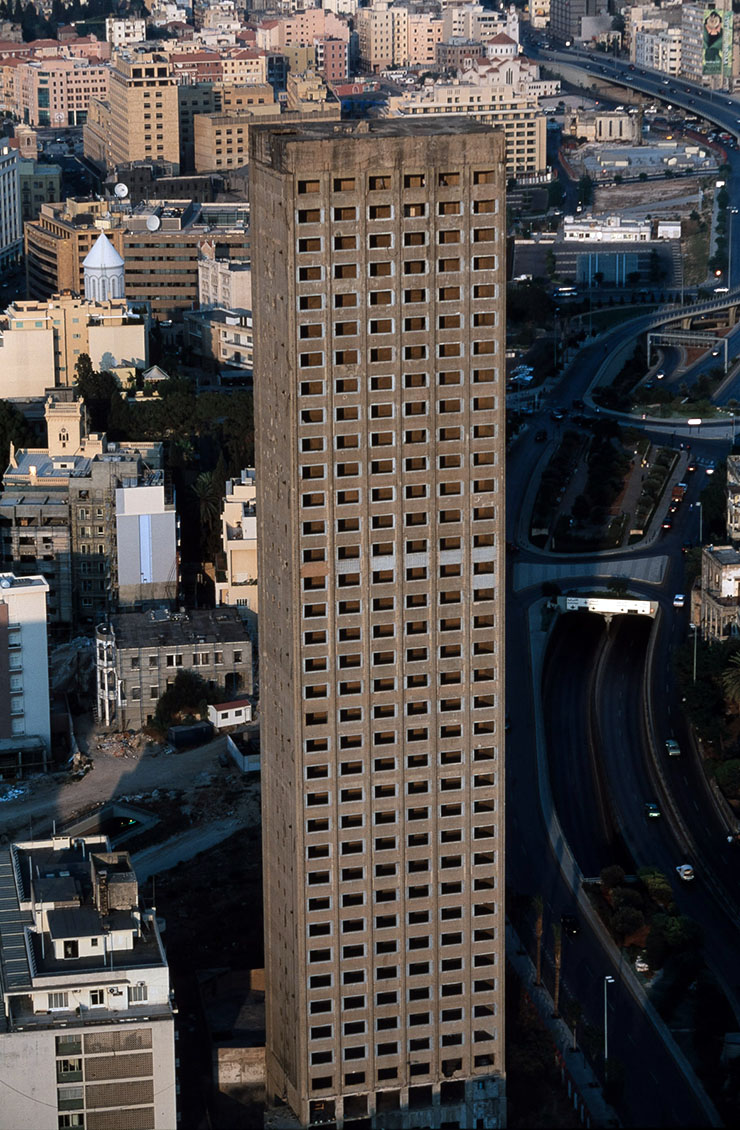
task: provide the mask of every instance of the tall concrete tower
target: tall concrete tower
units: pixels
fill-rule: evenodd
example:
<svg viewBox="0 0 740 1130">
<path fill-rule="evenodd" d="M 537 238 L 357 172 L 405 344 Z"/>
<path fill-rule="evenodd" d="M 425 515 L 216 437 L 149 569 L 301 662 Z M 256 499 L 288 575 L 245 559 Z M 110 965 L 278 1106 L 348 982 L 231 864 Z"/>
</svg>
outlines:
<svg viewBox="0 0 740 1130">
<path fill-rule="evenodd" d="M 125 269 L 124 260 L 102 231 L 98 238 L 83 262 L 85 299 L 91 301 L 104 301 L 125 296 Z"/>
<path fill-rule="evenodd" d="M 499 1127 L 504 1121 L 504 348 L 505 168 L 503 135 L 470 119 L 341 123 L 252 128 L 250 163 L 253 246 L 260 611 L 268 1097 L 290 1108 L 302 1126 Z M 296 1125 L 285 1108 L 275 1125 Z"/>
</svg>

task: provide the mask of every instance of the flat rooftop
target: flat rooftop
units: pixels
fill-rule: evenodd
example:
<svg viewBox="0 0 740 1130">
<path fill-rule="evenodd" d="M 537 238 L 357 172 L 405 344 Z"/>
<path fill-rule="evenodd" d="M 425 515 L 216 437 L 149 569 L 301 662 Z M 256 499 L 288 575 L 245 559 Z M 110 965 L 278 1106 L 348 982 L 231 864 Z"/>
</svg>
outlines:
<svg viewBox="0 0 740 1130">
<path fill-rule="evenodd" d="M 185 613 L 171 613 L 165 609 L 157 609 L 145 612 L 124 613 L 110 616 L 110 629 L 103 624 L 97 628 L 99 639 L 112 632 L 118 649 L 160 647 L 166 646 L 183 647 L 198 643 L 248 643 L 249 639 L 244 623 L 235 608 L 220 607 L 212 610 L 192 610 Z"/>
<path fill-rule="evenodd" d="M 704 548 L 718 564 L 725 565 L 740 565 L 740 551 L 737 550 L 730 546 L 718 547 L 709 546 Z"/>
<path fill-rule="evenodd" d="M 420 137 L 468 134 L 489 134 L 496 131 L 494 126 L 463 115 L 441 115 L 415 120 L 405 118 L 365 119 L 358 121 L 342 121 L 296 122 L 282 126 L 278 124 L 250 125 L 250 133 L 258 135 L 266 131 L 272 132 L 292 142 L 301 141 L 311 142 L 341 138 L 364 140 L 369 136 L 384 138 Z"/>
</svg>

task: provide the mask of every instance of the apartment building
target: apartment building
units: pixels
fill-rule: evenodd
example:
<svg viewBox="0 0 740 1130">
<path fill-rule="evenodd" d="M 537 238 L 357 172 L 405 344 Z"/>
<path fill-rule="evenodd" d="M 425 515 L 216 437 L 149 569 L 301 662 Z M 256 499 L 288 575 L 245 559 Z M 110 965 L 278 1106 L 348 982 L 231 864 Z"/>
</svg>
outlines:
<svg viewBox="0 0 740 1130">
<path fill-rule="evenodd" d="M 6 270 L 16 264 L 20 257 L 22 246 L 22 234 L 20 176 L 20 161 L 18 151 L 4 143 L 0 148 L 0 270 Z"/>
<path fill-rule="evenodd" d="M 652 28 L 646 24 L 635 32 L 630 47 L 631 58 L 638 66 L 660 71 L 670 75 L 678 75 L 681 69 L 682 47 L 682 31 L 680 27 L 670 27 L 663 25 Z M 660 25 L 660 21 L 654 21 Z"/>
<path fill-rule="evenodd" d="M 301 1124 L 372 1125 L 379 1128 L 501 1126 L 504 1118 L 503 710 L 505 148 L 502 133 L 469 117 L 254 128 L 250 155 L 255 335 L 255 417 L 259 572 L 268 1101 L 288 1104 Z"/>
<path fill-rule="evenodd" d="M 21 300 L 11 304 L 0 318 L 0 398 L 44 397 L 49 388 L 72 385 L 76 379 L 75 365 L 82 353 L 89 355 L 95 369 L 114 369 L 125 361 L 143 369 L 148 366 L 147 316 L 132 313 L 125 300 L 91 302 L 70 294 L 53 296 L 49 301 Z"/>
<path fill-rule="evenodd" d="M 740 630 L 740 553 L 735 546 L 704 546 L 702 550 L 700 583 L 698 587 L 698 609 L 692 608 L 692 622 L 700 624 L 702 640 L 719 642 Z"/>
<path fill-rule="evenodd" d="M 4 781 L 46 769 L 51 741 L 46 611 L 48 584 L 42 576 L 17 577 L 11 572 L 0 572 L 0 775 Z"/>
<path fill-rule="evenodd" d="M 726 470 L 727 480 L 726 488 L 727 498 L 726 523 L 728 536 L 734 545 L 740 542 L 740 456 L 730 454 L 727 458 Z"/>
<path fill-rule="evenodd" d="M 465 115 L 501 128 L 505 136 L 506 168 L 508 177 L 543 173 L 547 168 L 546 139 L 546 121 L 538 106 L 537 97 L 533 94 L 523 94 L 514 88 L 495 81 L 486 80 L 485 76 L 465 76 L 465 79 L 426 83 L 421 89 L 390 97 L 383 112 L 389 118 L 419 119 L 425 116 L 432 116 L 439 121 L 446 115 L 454 116 Z"/>
<path fill-rule="evenodd" d="M 198 301 L 201 309 L 217 307 L 245 313 L 252 310 L 251 262 L 247 260 L 227 259 L 219 256 L 215 242 L 205 242 L 200 245 L 198 260 Z"/>
<path fill-rule="evenodd" d="M 178 588 L 178 529 L 173 490 L 162 466 L 162 444 L 143 441 L 112 443 L 105 434 L 89 433 L 81 400 L 55 398 L 49 397 L 45 409 L 48 436 L 46 448 L 11 449 L 0 496 L 0 535 L 3 561 L 18 576 L 41 574 L 49 584 L 48 615 L 49 624 L 83 626 L 97 623 L 114 608 L 176 599 Z"/>
<path fill-rule="evenodd" d="M 178 167 L 180 158 L 178 91 L 169 60 L 161 54 L 131 48 L 116 52 L 111 68 L 108 100 L 107 130 L 110 138 L 108 156 L 111 165 L 139 160 L 166 161 Z"/>
<path fill-rule="evenodd" d="M 123 1127 L 148 1127 L 152 1130 L 172 1130 L 177 1125 L 174 1008 L 167 961 L 154 910 L 141 905 L 137 879 L 127 852 L 113 852 L 104 836 L 56 837 L 48 840 L 17 841 L 0 849 L 0 888 L 3 910 L 3 928 L 0 932 L 0 983 L 2 988 L 4 1021 L 0 1035 L 0 1059 L 3 1064 L 3 1123 L 17 1130 L 57 1130 L 62 1127 L 108 1130 Z"/>
<path fill-rule="evenodd" d="M 146 20 L 142 18 L 126 18 L 106 17 L 105 24 L 106 40 L 115 48 L 125 47 L 144 42 L 146 38 Z"/>
<path fill-rule="evenodd" d="M 125 261 L 125 289 L 129 304 L 148 303 L 152 316 L 159 320 L 182 320 L 182 312 L 195 306 L 198 296 L 198 249 L 201 243 L 216 240 L 222 256 L 246 257 L 249 249 L 249 205 L 245 203 L 198 203 L 192 200 L 149 200 L 134 207 L 107 200 L 69 199 L 62 203 L 43 205 L 38 222 L 25 224 L 26 266 L 29 294 L 35 299 L 46 299 L 67 289 L 79 295 L 85 293 L 85 260 L 102 232 Z"/>
<path fill-rule="evenodd" d="M 47 58 L 36 58 L 20 63 L 13 71 L 13 111 L 26 123 L 34 126 L 59 128 L 84 124 L 91 99 L 104 99 L 108 96 L 110 68 L 108 63 L 103 59 L 51 57 Z"/>
<path fill-rule="evenodd" d="M 54 202 L 60 198 L 61 193 L 62 171 L 59 165 L 42 163 L 35 160 L 28 160 L 21 158 L 19 166 L 21 222 L 38 218 L 42 204 Z"/>
<path fill-rule="evenodd" d="M 288 109 L 281 111 L 279 104 L 259 103 L 219 114 L 199 115 L 194 118 L 194 138 L 195 168 L 198 172 L 239 168 L 247 164 L 249 159 L 249 136 L 251 128 L 257 124 L 300 123 L 307 118 L 338 122 L 341 117 L 341 104 L 330 96 L 326 87 L 316 75 L 309 77 L 288 75 Z"/>
<path fill-rule="evenodd" d="M 114 729 L 139 729 L 153 718 L 159 698 L 172 683 L 180 670 L 192 669 L 204 679 L 222 687 L 236 699 L 238 692 L 252 694 L 252 646 L 244 623 L 235 609 L 223 607 L 212 610 L 194 610 L 176 613 L 163 609 L 115 615 L 96 628 L 97 707 L 99 723 Z"/>
<path fill-rule="evenodd" d="M 105 213 L 110 211 L 110 203 L 100 199 L 68 198 L 64 201 L 41 204 L 38 220 L 25 223 L 23 231 L 25 249 L 27 290 L 30 298 L 43 299 L 68 291 L 79 295 L 84 294 L 84 262 L 105 227 L 109 238 L 119 254 L 123 254 L 123 228 L 113 220 L 104 219 Z"/>
<path fill-rule="evenodd" d="M 222 560 L 217 571 L 216 587 L 216 604 L 221 605 L 234 605 L 245 619 L 255 623 L 258 612 L 256 498 L 257 500 L 255 468 L 242 469 L 240 478 L 227 480 L 222 515 Z"/>
</svg>

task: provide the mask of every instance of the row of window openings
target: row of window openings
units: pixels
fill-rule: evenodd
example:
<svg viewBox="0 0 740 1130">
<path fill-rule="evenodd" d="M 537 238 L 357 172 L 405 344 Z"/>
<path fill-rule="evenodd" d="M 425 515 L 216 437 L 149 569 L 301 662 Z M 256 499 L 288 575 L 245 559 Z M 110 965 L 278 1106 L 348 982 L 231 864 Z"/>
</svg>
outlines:
<svg viewBox="0 0 740 1130">
<path fill-rule="evenodd" d="M 371 542 L 369 547 L 361 547 L 359 543 L 342 544 L 337 547 L 337 559 L 341 561 L 360 558 L 361 554 L 369 552 L 374 556 L 383 556 L 395 553 L 395 546 L 393 542 L 383 543 Z M 462 553 L 460 552 L 457 560 L 439 565 L 439 575 L 441 579 L 462 576 Z M 395 515 L 375 515 L 371 517 L 372 531 L 387 532 L 395 530 Z M 431 543 L 426 539 L 405 540 L 403 548 L 406 554 L 429 552 Z M 327 560 L 327 550 L 323 548 L 308 548 L 303 550 L 302 556 L 304 563 L 315 562 L 323 562 Z M 496 535 L 492 534 L 473 534 L 472 548 L 494 548 Z M 447 544 L 451 539 L 439 539 L 439 552 L 444 552 L 441 542 L 445 541 L 445 548 L 450 548 Z M 414 597 L 411 604 L 407 603 L 407 607 L 417 606 L 420 602 Z M 459 545 L 453 548 L 460 549 Z"/>
<path fill-rule="evenodd" d="M 372 364 L 388 363 L 396 360 L 396 346 L 379 346 L 367 348 L 367 361 Z M 298 354 L 299 368 L 303 369 L 323 367 L 327 363 L 324 349 L 310 352 L 302 352 Z M 360 363 L 360 350 L 343 348 L 332 352 L 332 364 L 337 365 L 355 365 Z M 443 343 L 437 342 L 435 358 L 440 359 L 464 356 L 465 351 L 463 343 Z M 410 345 L 402 347 L 403 361 L 426 361 L 430 356 L 427 345 Z M 473 356 L 495 355 L 497 351 L 495 340 L 480 342 L 473 342 Z"/>
<path fill-rule="evenodd" d="M 374 318 L 368 320 L 366 328 L 369 335 L 387 334 L 396 333 L 397 326 L 395 318 Z M 402 327 L 404 332 L 424 332 L 430 329 L 428 316 L 424 315 L 404 317 Z M 302 322 L 299 326 L 299 339 L 323 338 L 325 330 L 323 323 Z M 437 317 L 437 327 L 440 330 L 464 328 L 464 314 L 444 314 Z M 473 315 L 472 326 L 475 328 L 499 325 L 497 311 L 482 311 Z M 353 336 L 362 332 L 358 321 L 334 322 L 333 331 L 335 336 Z"/>
<path fill-rule="evenodd" d="M 361 190 L 374 191 L 390 191 L 394 185 L 394 176 L 390 173 L 371 175 L 359 182 L 353 177 L 333 177 L 332 182 L 333 192 L 347 192 Z M 431 186 L 433 180 L 428 171 L 413 173 L 404 173 L 402 185 L 404 189 L 423 188 Z M 436 182 L 438 187 L 446 188 L 460 186 L 464 174 L 460 170 L 440 171 L 436 174 Z M 298 195 L 308 195 L 321 193 L 321 181 L 316 179 L 298 181 Z M 496 183 L 496 171 L 485 170 L 473 170 L 472 183 L 476 185 Z"/>
<path fill-rule="evenodd" d="M 468 235 L 472 243 L 495 242 L 499 233 L 495 227 L 480 228 L 474 227 L 467 231 L 457 228 L 442 229 L 437 231 L 437 244 L 442 245 L 453 245 L 462 244 Z M 371 234 L 367 237 L 367 250 L 386 250 L 395 248 L 395 234 L 391 232 Z M 324 253 L 324 236 L 307 236 L 297 239 L 297 250 L 299 254 Z M 332 248 L 336 251 L 356 251 L 358 247 L 358 235 L 335 234 L 332 238 Z M 403 248 L 428 246 L 428 232 L 423 230 L 403 233 Z"/>
<path fill-rule="evenodd" d="M 336 490 L 336 506 L 357 505 L 362 501 L 362 488 Z M 370 501 L 374 503 L 396 501 L 396 487 L 391 485 L 386 487 L 375 487 L 370 489 Z M 301 494 L 301 506 L 306 509 L 326 506 L 326 496 L 324 492 Z M 462 510 L 441 510 L 436 516 L 438 525 L 452 525 L 461 523 L 463 519 Z M 429 522 L 428 512 L 407 511 L 404 515 L 406 527 L 428 526 Z M 495 506 L 473 507 L 472 522 L 495 520 Z M 474 493 L 493 493 L 496 488 L 496 480 L 474 480 L 474 483 L 486 484 L 473 487 Z M 394 460 L 385 460 L 380 463 L 396 464 Z M 312 524 L 303 522 L 304 527 Z M 426 497 L 413 495 L 408 497 Z M 353 478 L 356 472 L 351 472 Z"/>
<path fill-rule="evenodd" d="M 310 974 L 308 981 L 309 992 L 334 987 L 334 973 Z M 444 957 L 439 960 L 439 970 L 441 974 L 465 970 L 465 959 L 461 956 Z M 433 972 L 433 963 L 428 960 L 411 962 L 407 967 L 407 974 L 409 978 L 420 976 L 427 977 Z M 491 979 L 492 975 L 489 971 L 473 981 L 473 992 L 493 993 L 496 983 Z M 376 981 L 396 980 L 400 974 L 399 967 L 383 965 L 375 968 L 374 977 Z M 496 953 L 473 955 L 472 964 L 473 969 L 491 968 L 496 965 L 497 957 Z M 366 971 L 363 969 L 343 971 L 342 981 L 344 985 L 360 983 L 366 981 Z M 343 1009 L 366 1008 L 364 996 L 359 995 L 354 997 L 345 997 L 342 1002 Z M 375 1001 L 378 1006 L 397 1004 L 397 994 L 395 990 L 385 990 L 381 999 L 379 994 Z"/>
<path fill-rule="evenodd" d="M 301 397 L 324 397 L 326 393 L 326 382 L 320 378 L 313 377 L 300 383 L 299 389 Z M 395 375 L 391 374 L 369 376 L 368 387 L 370 392 L 385 391 L 394 392 L 396 387 Z M 494 383 L 499 377 L 499 369 L 494 366 L 483 369 L 472 369 L 470 379 L 472 384 Z M 437 372 L 437 383 L 440 387 L 449 386 L 463 386 L 466 381 L 462 370 Z M 343 377 L 335 379 L 334 386 L 336 395 L 345 395 L 359 392 L 359 382 L 357 378 Z M 428 373 L 408 373 L 403 376 L 403 388 L 425 388 L 429 386 Z M 337 420 L 348 419 L 356 419 L 359 405 L 346 405 L 335 409 Z M 301 417 L 301 423 L 321 422 L 305 417 L 305 409 Z"/>
<path fill-rule="evenodd" d="M 341 1006 L 341 1013 L 367 1009 L 367 997 L 363 994 L 342 997 Z M 375 1003 L 378 1008 L 399 1006 L 399 994 L 397 990 L 386 990 L 375 993 Z M 416 986 L 408 989 L 406 995 L 407 1001 L 411 1002 L 434 999 L 432 986 Z M 311 1017 L 333 1012 L 334 1002 L 330 999 L 313 999 L 308 1007 Z M 497 983 L 495 978 L 475 980 L 469 990 L 475 994 L 484 993 L 489 996 L 496 992 Z M 443 983 L 439 986 L 441 998 L 459 996 L 466 992 L 466 984 L 459 982 Z M 463 969 L 464 960 L 444 958 L 439 964 L 442 969 L 454 965 L 455 970 Z M 430 962 L 409 964 L 409 976 L 419 975 L 419 966 L 425 968 L 428 975 Z M 497 1005 L 493 1002 L 489 1007 L 495 1009 Z"/>
<path fill-rule="evenodd" d="M 425 645 L 406 648 L 405 659 L 406 663 L 428 663 L 430 649 Z M 338 668 L 343 669 L 361 669 L 364 660 L 360 654 L 341 653 L 338 658 Z M 327 642 L 327 632 L 322 629 L 314 629 L 304 633 L 303 646 L 325 646 Z M 462 644 L 442 644 L 437 650 L 440 660 L 462 658 Z M 493 641 L 482 641 L 473 640 L 473 655 L 487 655 L 493 653 Z M 354 607 L 358 602 L 339 602 L 338 615 L 361 613 L 361 607 Z M 429 678 L 425 673 L 406 676 L 406 687 L 418 687 L 427 686 L 428 682 L 420 682 L 421 678 Z M 338 634 L 338 642 L 348 642 L 355 639 L 354 628 L 340 628 Z M 392 610 L 392 605 L 388 609 L 378 607 L 393 598 L 373 598 L 373 611 Z M 484 628 L 494 626 L 484 621 L 477 627 Z M 392 687 L 382 688 L 395 690 L 395 682 Z M 345 607 L 349 603 L 353 604 L 351 608 Z"/>
<path fill-rule="evenodd" d="M 463 843 L 465 837 L 462 828 L 440 830 L 437 835 L 437 844 L 444 845 L 450 843 Z M 331 858 L 331 845 L 326 843 L 310 844 L 306 850 L 307 861 Z M 430 832 L 414 832 L 406 834 L 406 847 L 410 849 L 430 846 Z M 373 847 L 375 852 L 386 851 L 397 851 L 399 844 L 396 836 L 375 837 Z M 340 841 L 341 855 L 360 853 L 365 850 L 364 841 Z M 362 814 L 352 814 L 342 819 L 347 821 L 347 827 L 355 830 L 363 825 Z M 494 809 L 494 801 L 476 802 L 486 815 Z M 495 836 L 495 827 L 487 824 L 484 836 Z"/>
<path fill-rule="evenodd" d="M 458 1023 L 466 1020 L 466 1009 L 461 1006 L 440 1009 L 437 1019 L 442 1023 Z M 340 1032 L 345 1036 L 362 1035 L 368 1031 L 368 1022 L 364 1020 L 343 1021 Z M 318 1041 L 334 1038 L 334 1024 L 322 1024 L 310 1026 L 310 1041 Z M 401 1027 L 401 1018 L 397 1016 L 377 1017 L 375 1024 L 375 1032 L 396 1030 Z M 496 1003 L 473 1005 L 472 1017 L 496 1016 Z M 417 1013 L 408 1018 L 409 1027 L 413 1016 L 415 1025 L 424 1022 L 416 1021 Z M 426 998 L 420 995 L 409 1000 L 429 999 L 428 990 Z M 458 990 L 458 996 L 462 991 L 462 986 L 452 986 Z M 412 992 L 424 992 L 424 990 L 412 990 Z"/>
<path fill-rule="evenodd" d="M 393 913 L 377 914 L 370 925 L 366 919 L 344 919 L 341 924 L 342 933 L 364 933 L 372 925 L 375 930 L 397 929 L 399 916 Z M 431 919 L 431 910 L 409 910 L 406 915 L 406 926 L 429 925 Z M 440 907 L 438 919 L 442 922 L 462 919 L 471 915 L 465 915 L 460 905 Z M 333 924 L 329 922 L 311 922 L 307 928 L 307 937 L 331 936 L 333 932 Z M 472 917 L 488 917 L 496 913 L 496 904 L 490 903 L 474 903 L 471 909 Z M 407 939 L 411 943 L 415 942 L 415 937 Z M 418 948 L 411 944 L 410 948 Z"/>
<path fill-rule="evenodd" d="M 447 425 L 430 431 L 426 428 L 407 428 L 399 441 L 407 445 L 429 444 L 435 434 L 439 443 L 456 441 L 460 444 L 464 439 L 465 429 L 461 426 L 451 426 Z M 368 446 L 380 448 L 385 447 L 395 447 L 397 438 L 395 432 L 370 433 Z M 488 423 L 483 425 L 472 425 L 472 439 L 493 438 L 497 430 L 495 423 Z M 421 462 L 409 465 L 408 461 L 413 457 L 407 456 L 405 470 L 410 471 L 427 470 L 427 464 Z M 490 398 L 475 398 L 472 411 L 482 412 L 491 410 L 481 407 L 481 403 Z M 356 474 L 356 471 L 342 472 L 343 464 L 337 464 L 336 474 Z M 374 501 L 381 501 L 396 495 L 380 494 Z M 312 422 L 317 422 L 315 412 L 311 412 Z M 424 459 L 427 458 L 418 454 L 412 458 Z M 377 468 L 374 473 L 386 473 Z M 353 450 L 349 446 L 346 450 Z M 317 505 L 309 502 L 308 505 Z"/>
<path fill-rule="evenodd" d="M 437 496 L 441 498 L 448 496 L 459 496 L 465 494 L 465 486 L 470 480 L 443 479 L 437 482 Z M 312 463 L 303 465 L 301 469 L 301 478 L 303 482 L 314 480 L 318 482 L 327 478 L 327 464 Z M 374 475 L 395 473 L 397 465 L 395 458 L 380 460 L 372 460 L 369 466 L 370 473 Z M 336 477 L 356 477 L 362 474 L 363 463 L 339 463 L 332 469 Z M 493 452 L 475 452 L 471 456 L 470 461 L 473 468 L 494 466 Z M 404 470 L 410 472 L 427 469 L 427 457 L 422 457 L 424 464 L 417 464 L 412 456 L 403 460 Z M 439 456 L 447 462 L 438 469 L 453 469 L 460 466 L 460 456 Z M 492 485 L 481 487 L 474 485 L 482 481 L 474 479 L 472 489 L 473 493 L 495 489 Z M 358 436 L 341 437 L 334 437 L 338 441 L 347 438 L 351 441 L 345 450 L 353 450 Z M 428 497 L 428 484 L 419 484 L 427 488 L 423 493 L 410 496 L 424 498 Z M 353 472 L 349 467 L 356 468 Z"/>
<path fill-rule="evenodd" d="M 368 306 L 391 306 L 395 304 L 396 294 L 394 290 L 370 290 L 367 294 Z M 471 293 L 467 287 L 464 294 L 471 297 L 475 301 L 498 298 L 498 284 L 475 284 Z M 321 293 L 298 295 L 298 311 L 317 310 L 324 309 L 326 298 Z M 360 295 L 353 291 L 344 291 L 334 294 L 334 309 L 358 307 Z M 460 285 L 437 287 L 437 302 L 461 302 L 463 293 Z M 402 296 L 403 304 L 414 304 L 425 303 L 431 300 L 431 293 L 424 289 L 404 289 Z"/>
<path fill-rule="evenodd" d="M 333 900 L 331 896 L 313 896 L 308 899 L 307 908 L 309 913 L 318 913 L 333 909 Z M 343 893 L 341 900 L 341 909 L 346 909 L 364 906 L 366 901 L 366 891 Z M 461 895 L 465 889 L 465 884 L 459 879 L 458 881 L 438 883 L 438 893 L 441 898 Z M 430 885 L 416 885 L 407 888 L 406 896 L 408 900 L 422 899 L 428 903 L 430 896 Z M 398 890 L 394 887 L 375 890 L 373 897 L 376 903 L 386 903 L 398 901 Z M 474 879 L 473 888 L 474 892 L 487 891 L 489 898 L 497 883 L 495 877 Z M 430 913 L 426 910 L 420 912 L 410 911 L 409 915 Z M 409 918 L 410 925 L 419 919 Z M 459 909 L 456 903 L 451 909 Z"/>
<path fill-rule="evenodd" d="M 310 1077 L 311 1093 L 327 1092 L 332 1093 L 336 1088 L 334 1076 L 322 1074 Z M 490 1051 L 473 1056 L 473 1071 L 488 1075 L 495 1066 L 495 1055 Z M 399 1069 L 397 1065 L 377 1067 L 375 1077 L 379 1086 L 386 1085 L 398 1079 Z M 430 1076 L 432 1067 L 430 1062 L 410 1062 L 408 1068 L 409 1076 L 413 1079 L 423 1079 Z M 345 1087 L 357 1087 L 366 1084 L 366 1071 L 345 1071 L 343 1077 Z M 463 1058 L 443 1059 L 441 1064 L 443 1072 L 450 1075 L 463 1070 Z M 429 1049 L 429 1040 L 424 1038 L 409 1040 L 409 1051 L 416 1052 Z M 453 1128 L 459 1125 L 455 1122 L 441 1124 Z M 475 1126 L 483 1126 L 483 1120 L 478 1119 Z M 430 1105 L 431 1095 L 428 1102 L 425 1098 L 423 1106 Z M 411 1090 L 426 1090 L 426 1087 L 416 1087 Z"/>
<path fill-rule="evenodd" d="M 436 271 L 441 274 L 457 273 L 468 268 L 475 272 L 494 271 L 498 269 L 499 259 L 498 254 L 474 256 L 469 264 L 459 257 L 439 258 L 436 262 Z M 395 262 L 391 260 L 379 260 L 367 262 L 367 278 L 387 278 L 396 277 Z M 312 264 L 297 267 L 297 282 L 323 281 L 325 277 L 323 264 Z M 332 277 L 336 280 L 358 279 L 359 275 L 359 265 L 355 263 L 334 263 Z M 403 261 L 403 275 L 426 275 L 430 269 L 430 263 L 425 259 Z"/>
<path fill-rule="evenodd" d="M 366 1045 L 344 1047 L 342 1057 L 344 1061 L 367 1060 L 368 1050 Z M 310 1057 L 311 1066 L 330 1064 L 334 1062 L 334 1049 L 311 1052 Z M 463 1046 L 465 1042 L 463 1033 L 447 1033 L 439 1038 L 439 1047 Z M 375 1054 L 380 1057 L 387 1055 L 398 1056 L 399 1044 L 395 1040 L 376 1044 Z M 473 1043 L 483 1043 L 495 1041 L 496 1037 L 494 1032 L 480 1029 L 473 1032 Z M 410 1017 L 409 1024 L 424 1024 L 429 1022 Z M 409 1051 L 413 1042 L 416 1046 L 416 1041 L 409 1041 Z"/>
<path fill-rule="evenodd" d="M 323 224 L 329 219 L 334 223 L 357 222 L 359 218 L 357 205 L 335 205 L 331 210 L 330 218 L 323 207 L 305 208 L 297 208 L 296 217 L 298 225 L 311 224 Z M 399 215 L 395 203 L 382 203 L 366 205 L 366 217 L 368 221 L 395 220 Z M 407 219 L 419 219 L 428 217 L 430 213 L 428 201 L 405 201 L 401 207 L 401 217 Z M 440 217 L 464 215 L 467 210 L 462 200 L 438 200 L 436 214 Z M 469 210 L 471 215 L 488 215 L 497 214 L 497 200 L 480 198 L 469 201 Z"/>
<path fill-rule="evenodd" d="M 210 653 L 197 653 L 192 655 L 192 666 L 208 666 L 212 662 L 216 665 L 224 664 L 224 656 L 223 652 L 218 651 L 213 654 L 212 660 Z M 183 654 L 165 654 L 165 666 L 169 668 L 182 667 L 184 660 Z M 161 655 L 151 655 L 147 657 L 148 668 L 159 668 Z M 130 660 L 131 669 L 138 669 L 141 665 L 141 656 L 132 656 Z M 242 662 L 242 655 L 241 651 L 235 651 L 232 660 L 236 663 Z"/>
</svg>

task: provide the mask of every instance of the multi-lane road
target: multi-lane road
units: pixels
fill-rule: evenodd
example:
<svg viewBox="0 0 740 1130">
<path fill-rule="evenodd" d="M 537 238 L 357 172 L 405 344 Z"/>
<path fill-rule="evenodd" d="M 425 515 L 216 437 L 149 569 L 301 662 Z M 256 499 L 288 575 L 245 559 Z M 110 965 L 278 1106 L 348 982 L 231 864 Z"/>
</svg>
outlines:
<svg viewBox="0 0 740 1130">
<path fill-rule="evenodd" d="M 510 687 L 508 706 L 512 726 L 508 744 L 507 799 L 509 807 L 508 880 L 511 890 L 543 894 L 550 921 L 573 905 L 573 895 L 554 856 L 539 809 L 536 740 L 531 723 L 533 704 L 544 709 L 544 731 L 553 795 L 565 835 L 583 873 L 594 875 L 610 861 L 656 866 L 670 876 L 680 911 L 701 924 L 709 964 L 732 995 L 739 990 L 736 968 L 740 934 L 735 849 L 725 842 L 726 829 L 709 798 L 698 760 L 692 752 L 671 677 L 672 656 L 687 634 L 688 611 L 672 608 L 672 594 L 683 589 L 682 540 L 697 538 L 698 512 L 693 505 L 707 480 L 701 469 L 696 473 L 672 531 L 650 547 L 635 547 L 630 558 L 665 557 L 661 586 L 633 586 L 662 605 L 655 626 L 629 620 L 614 622 L 610 628 L 586 615 L 563 616 L 550 641 L 542 687 L 531 678 L 527 613 L 539 590 L 517 589 L 509 578 L 507 663 Z M 707 1125 L 711 1118 L 691 1083 L 649 1023 L 598 938 L 585 928 L 579 937 L 565 942 L 564 980 L 592 1024 L 601 1029 L 604 975 L 617 977 L 610 994 L 610 1053 L 626 1067 L 622 1115 L 630 1125 Z M 713 120 L 722 128 L 740 137 L 740 103 L 672 80 L 668 89 L 662 79 L 607 58 L 553 51 L 544 56 L 638 89 Z M 529 485 L 546 453 L 531 439 L 541 426 L 550 427 L 547 404 L 512 450 L 508 461 L 508 541 L 517 541 L 526 525 L 520 512 Z M 580 351 L 554 395 L 562 405 L 585 395 L 603 361 L 625 347 L 649 321 L 649 315 L 630 322 Z M 691 441 L 694 455 L 717 460 L 727 452 L 731 424 L 721 423 L 700 429 L 646 420 L 650 436 L 664 443 Z M 732 281 L 740 283 L 740 223 L 733 225 Z M 516 563 L 563 561 L 522 546 Z M 698 873 L 694 883 L 683 883 L 674 871 L 677 863 L 692 861 Z M 662 742 L 675 733 L 684 748 L 680 758 L 667 759 Z M 657 801 L 664 816 L 649 821 L 644 814 L 645 801 Z M 594 565 L 584 558 L 582 582 L 587 584 Z M 740 158 L 732 151 L 729 158 L 740 174 Z M 652 712 L 646 729 L 646 691 Z M 652 665 L 646 668 L 652 631 Z"/>
</svg>

